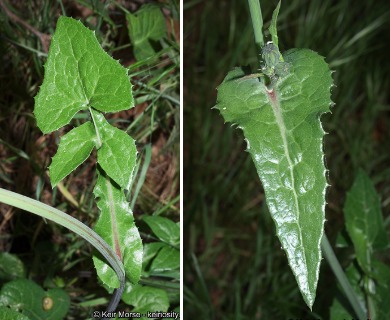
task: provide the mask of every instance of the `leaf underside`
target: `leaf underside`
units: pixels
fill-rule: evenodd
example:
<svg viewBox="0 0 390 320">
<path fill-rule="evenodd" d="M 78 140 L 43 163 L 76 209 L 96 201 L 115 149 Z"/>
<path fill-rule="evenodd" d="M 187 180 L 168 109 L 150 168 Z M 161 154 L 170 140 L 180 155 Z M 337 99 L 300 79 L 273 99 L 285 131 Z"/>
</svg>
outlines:
<svg viewBox="0 0 390 320">
<path fill-rule="evenodd" d="M 331 104 L 330 91 L 332 84 L 331 72 L 322 57 L 309 49 L 291 49 L 283 55 L 286 62 L 291 63 L 291 72 L 278 80 L 271 91 L 257 78 L 240 79 L 246 75 L 242 69 L 237 68 L 229 73 L 218 89 L 217 107 L 226 121 L 234 123 L 243 130 L 247 143 L 247 149 L 251 155 L 264 188 L 269 209 L 276 226 L 276 232 L 281 242 L 304 299 L 310 308 L 314 302 L 319 273 L 321 254 L 320 246 L 325 218 L 325 210 L 326 170 L 324 165 L 323 140 L 324 133 L 320 120 L 322 114 L 328 112 Z"/>
</svg>

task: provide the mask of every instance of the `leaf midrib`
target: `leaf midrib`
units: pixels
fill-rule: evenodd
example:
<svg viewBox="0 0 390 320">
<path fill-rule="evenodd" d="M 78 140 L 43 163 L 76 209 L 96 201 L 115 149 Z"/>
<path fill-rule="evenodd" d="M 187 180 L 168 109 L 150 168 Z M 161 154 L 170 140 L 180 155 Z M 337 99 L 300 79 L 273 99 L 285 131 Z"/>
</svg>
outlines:
<svg viewBox="0 0 390 320">
<path fill-rule="evenodd" d="M 112 236 L 114 241 L 114 249 L 120 260 L 122 260 L 122 256 L 120 248 L 118 234 L 118 230 L 116 218 L 115 203 L 112 190 L 112 187 L 108 177 L 106 177 L 105 183 L 106 183 L 108 194 L 108 201 L 109 209 L 111 217 Z"/>
<path fill-rule="evenodd" d="M 70 42 L 70 47 L 72 51 L 73 56 L 76 62 L 77 68 L 78 78 L 80 82 L 84 96 L 84 97 L 86 100 L 86 104 L 89 108 L 90 106 L 90 100 L 87 96 L 86 89 L 86 85 L 81 75 L 79 64 L 79 60 L 77 58 L 73 47 L 73 43 L 69 36 Z"/>
<path fill-rule="evenodd" d="M 299 223 L 300 217 L 299 207 L 298 200 L 298 196 L 295 189 L 295 179 L 293 171 L 293 164 L 291 159 L 289 150 L 288 145 L 286 133 L 286 128 L 282 112 L 280 106 L 277 93 L 275 89 L 268 90 L 266 86 L 265 88 L 266 93 L 271 105 L 276 121 L 276 123 L 279 129 L 283 144 L 284 153 L 288 162 L 288 167 L 291 179 L 292 187 L 291 189 L 293 193 L 295 206 L 297 215 L 297 224 L 301 243 L 303 243 L 302 231 Z M 305 246 L 301 245 L 304 255 L 304 262 L 306 269 L 306 273 L 308 273 L 306 259 L 306 253 Z M 309 288 L 310 291 L 310 285 Z"/>
</svg>

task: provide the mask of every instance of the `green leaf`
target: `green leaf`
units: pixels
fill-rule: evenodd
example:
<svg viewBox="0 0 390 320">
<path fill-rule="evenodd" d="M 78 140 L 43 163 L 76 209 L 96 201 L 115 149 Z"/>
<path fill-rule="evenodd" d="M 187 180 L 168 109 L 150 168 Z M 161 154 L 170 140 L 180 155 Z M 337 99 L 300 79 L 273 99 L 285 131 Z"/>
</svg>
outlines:
<svg viewBox="0 0 390 320">
<path fill-rule="evenodd" d="M 91 106 L 100 111 L 109 112 L 124 110 L 132 107 L 134 102 L 131 92 L 131 85 L 125 68 L 107 54 L 100 46 L 93 31 L 83 26 L 81 22 L 67 17 L 59 17 L 57 24 L 57 29 L 53 36 L 45 68 L 44 80 L 39 92 L 35 98 L 35 107 L 34 111 L 38 127 L 45 133 L 51 132 L 69 123 L 72 118 L 78 111 L 87 109 Z"/>
<path fill-rule="evenodd" d="M 356 294 L 363 309 L 367 312 L 367 308 L 366 304 L 368 301 L 370 319 L 390 319 L 390 306 L 388 302 L 388 298 L 390 294 L 390 268 L 386 265 L 376 260 L 372 260 L 372 273 L 374 276 L 375 280 L 369 278 L 361 273 L 361 269 L 357 267 L 357 264 L 351 264 L 346 270 L 346 274 L 350 283 Z M 354 314 L 349 305 L 343 298 L 337 296 L 334 300 L 330 310 L 331 319 L 333 320 L 344 319 L 353 319 Z"/>
<path fill-rule="evenodd" d="M 217 107 L 226 121 L 235 123 L 243 130 L 247 143 L 247 149 L 251 155 L 264 188 L 269 209 L 276 226 L 276 232 L 281 242 L 304 299 L 310 308 L 314 302 L 319 273 L 321 258 L 320 246 L 325 218 L 325 192 L 327 184 L 325 176 L 324 155 L 322 150 L 324 132 L 322 128 L 320 118 L 323 113 L 328 112 L 331 104 L 330 91 L 332 84 L 331 72 L 323 57 L 308 49 L 293 49 L 284 54 L 284 60 L 292 66 L 290 73 L 278 79 L 270 90 L 258 78 L 242 78 L 246 75 L 243 70 L 238 68 L 230 72 L 218 89 Z"/>
<path fill-rule="evenodd" d="M 2 288 L 0 294 L 0 305 L 9 307 L 12 309 L 22 311 L 22 313 L 32 320 L 54 320 L 63 319 L 69 310 L 70 302 L 69 295 L 64 290 L 56 288 L 45 291 L 33 281 L 25 279 L 19 279 L 6 283 Z"/>
<path fill-rule="evenodd" d="M 180 254 L 179 250 L 176 249 L 166 245 L 158 252 L 151 265 L 150 270 L 151 274 L 152 273 L 175 270 L 180 268 Z"/>
<path fill-rule="evenodd" d="M 173 246 L 178 246 L 180 243 L 180 229 L 178 225 L 169 219 L 157 216 L 144 216 L 143 220 L 144 220 L 146 224 L 150 227 L 155 235 L 162 241 Z"/>
<path fill-rule="evenodd" d="M 0 306 L 0 320 L 30 320 L 29 318 L 22 314 L 18 312 L 13 310 L 6 307 Z"/>
<path fill-rule="evenodd" d="M 372 264 L 373 266 L 373 271 L 375 280 L 374 285 L 375 286 L 372 290 L 371 297 L 374 301 L 373 306 L 375 309 L 376 319 L 390 319 L 390 305 L 388 302 L 388 298 L 390 295 L 390 267 L 376 260 L 374 260 Z"/>
<path fill-rule="evenodd" d="M 272 39 L 272 41 L 276 47 L 278 47 L 278 43 L 277 28 L 277 19 L 279 12 L 281 4 L 281 2 L 280 0 L 276 8 L 273 13 L 271 23 L 269 29 Z"/>
<path fill-rule="evenodd" d="M 144 270 L 145 268 L 148 264 L 158 253 L 162 248 L 166 246 L 167 245 L 161 242 L 151 242 L 153 243 L 148 243 L 144 244 L 143 251 L 143 266 Z"/>
<path fill-rule="evenodd" d="M 62 137 L 56 155 L 53 157 L 52 162 L 49 168 L 50 172 L 50 179 L 53 188 L 63 179 L 68 175 L 87 159 L 96 144 L 96 135 L 93 124 L 89 121 L 78 127 L 73 129 Z"/>
<path fill-rule="evenodd" d="M 128 285 L 122 297 L 123 301 L 128 304 L 134 306 L 133 312 L 138 312 L 145 313 L 149 311 L 152 312 L 166 312 L 169 307 L 169 301 L 168 296 L 165 290 L 160 289 L 147 286 L 139 286 L 141 285 L 134 286 Z M 144 317 L 140 319 L 148 319 Z"/>
<path fill-rule="evenodd" d="M 126 17 L 127 19 L 130 39 L 134 47 L 134 54 L 137 60 L 143 60 L 151 57 L 157 52 L 155 48 L 157 47 L 160 40 L 165 37 L 167 32 L 165 19 L 158 5 L 147 4 L 142 6 L 140 10 L 133 14 L 129 13 Z"/>
<path fill-rule="evenodd" d="M 126 276 L 133 284 L 139 281 L 141 273 L 143 252 L 142 243 L 138 230 L 134 222 L 133 214 L 122 190 L 112 180 L 108 178 L 100 168 L 98 168 L 98 179 L 93 192 L 96 198 L 98 198 L 97 205 L 101 212 L 100 216 L 94 230 L 105 239 L 105 240 L 114 250 L 118 256 L 123 262 Z M 119 282 L 113 269 L 107 264 L 105 259 L 99 255 L 95 255 L 93 258 L 96 270 L 99 277 L 106 285 L 112 288 L 118 288 Z"/>
<path fill-rule="evenodd" d="M 367 309 L 365 305 L 365 295 L 363 289 L 359 286 L 362 281 L 362 276 L 357 268 L 354 264 L 350 264 L 346 270 L 345 273 L 348 279 L 363 310 L 367 315 Z M 342 296 L 337 295 L 334 299 L 332 305 L 330 309 L 330 319 L 333 320 L 346 319 L 350 319 L 354 318 L 354 313 L 349 304 L 347 300 Z"/>
<path fill-rule="evenodd" d="M 137 157 L 137 151 L 134 140 L 125 132 L 118 129 L 110 125 L 101 113 L 91 110 L 91 112 L 98 134 L 98 145 L 102 144 L 98 152 L 98 162 L 106 173 L 122 188 L 128 190 L 132 181 Z"/>
<path fill-rule="evenodd" d="M 26 275 L 26 271 L 23 263 L 16 255 L 10 254 L 6 252 L 1 252 L 0 255 L 0 280 L 5 281 L 13 280 L 19 278 L 24 278 Z"/>
<path fill-rule="evenodd" d="M 354 245 L 358 262 L 366 273 L 370 273 L 372 255 L 375 250 L 385 249 L 388 245 L 387 235 L 384 227 L 381 209 L 380 200 L 370 179 L 363 170 L 359 170 L 354 183 L 349 193 L 348 192 L 344 208 L 346 227 L 349 235 Z"/>
</svg>

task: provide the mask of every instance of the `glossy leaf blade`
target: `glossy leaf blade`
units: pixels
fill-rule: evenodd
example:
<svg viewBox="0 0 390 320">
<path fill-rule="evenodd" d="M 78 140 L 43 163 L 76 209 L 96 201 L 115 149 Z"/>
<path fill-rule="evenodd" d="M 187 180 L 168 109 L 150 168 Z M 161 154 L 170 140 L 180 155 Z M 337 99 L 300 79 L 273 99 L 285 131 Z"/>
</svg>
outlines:
<svg viewBox="0 0 390 320">
<path fill-rule="evenodd" d="M 53 188 L 63 179 L 68 175 L 87 159 L 96 144 L 96 135 L 93 124 L 91 122 L 87 122 L 82 125 L 73 129 L 61 138 L 58 150 L 55 156 L 53 157 L 52 162 L 49 168 L 51 184 Z"/>
<path fill-rule="evenodd" d="M 226 121 L 235 123 L 243 130 L 247 143 L 247 149 L 251 155 L 264 188 L 269 209 L 276 226 L 276 232 L 281 242 L 304 299 L 310 308 L 314 302 L 319 273 L 321 254 L 320 246 L 325 218 L 325 190 L 327 186 L 322 148 L 324 132 L 321 125 L 320 116 L 329 110 L 330 103 L 331 73 L 323 58 L 311 50 L 305 49 L 293 49 L 284 54 L 284 60 L 292 65 L 290 73 L 280 78 L 270 91 L 258 78 L 241 78 L 245 75 L 242 69 L 236 69 L 230 72 L 218 89 L 218 108 Z"/>
<path fill-rule="evenodd" d="M 133 98 L 131 92 L 131 85 L 125 68 L 107 54 L 100 46 L 93 31 L 83 26 L 81 22 L 67 17 L 59 17 L 57 24 L 57 29 L 53 36 L 45 68 L 44 80 L 39 92 L 35 98 L 35 107 L 34 112 L 38 127 L 45 133 L 51 132 L 69 123 L 76 113 L 91 106 L 101 111 L 110 112 L 124 110 L 133 106 Z"/>
<path fill-rule="evenodd" d="M 131 138 L 127 133 L 116 128 L 110 125 L 102 114 L 92 110 L 92 114 L 97 131 L 99 136 L 97 140 L 101 140 L 101 146 L 98 152 L 98 162 L 111 179 L 112 178 L 121 188 L 128 190 L 132 181 L 137 157 L 137 151 L 134 139 Z"/>
<path fill-rule="evenodd" d="M 102 236 L 105 240 L 114 250 L 119 258 L 123 261 L 126 277 L 133 283 L 138 283 L 141 274 L 143 250 L 142 243 L 139 233 L 134 221 L 133 214 L 122 190 L 109 178 L 99 169 L 98 179 L 93 192 L 96 198 L 98 198 L 97 205 L 101 212 L 100 216 L 94 229 L 98 234 Z M 97 255 L 93 257 L 96 270 L 99 277 L 105 284 L 112 288 L 119 287 L 119 282 L 114 271 L 101 256 Z"/>
<path fill-rule="evenodd" d="M 359 170 L 354 183 L 350 191 L 347 195 L 344 211 L 347 231 L 353 242 L 359 264 L 368 274 L 371 270 L 371 265 L 372 255 L 375 249 L 385 249 L 388 245 L 388 240 L 384 225 L 379 197 L 370 179 L 364 171 Z"/>
</svg>

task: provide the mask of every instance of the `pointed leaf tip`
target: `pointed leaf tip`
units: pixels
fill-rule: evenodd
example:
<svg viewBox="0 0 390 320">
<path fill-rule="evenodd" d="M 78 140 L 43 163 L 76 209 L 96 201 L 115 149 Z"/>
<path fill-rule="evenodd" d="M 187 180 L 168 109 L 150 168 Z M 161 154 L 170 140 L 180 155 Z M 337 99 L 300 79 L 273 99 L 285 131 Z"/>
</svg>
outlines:
<svg viewBox="0 0 390 320">
<path fill-rule="evenodd" d="M 230 72 L 219 87 L 217 101 L 219 109 L 225 120 L 239 125 L 250 145 L 249 150 L 264 188 L 270 213 L 276 225 L 276 232 L 287 255 L 288 260 L 305 302 L 311 309 L 314 302 L 322 257 L 320 245 L 325 221 L 325 212 L 326 170 L 324 165 L 323 140 L 324 133 L 320 119 L 323 113 L 329 112 L 330 94 L 329 86 L 332 82 L 331 74 L 328 66 L 319 55 L 309 49 L 294 49 L 284 53 L 284 60 L 292 66 L 290 73 L 279 78 L 274 85 L 272 91 L 256 79 L 238 80 L 245 75 L 243 69 L 236 69 Z"/>
</svg>

